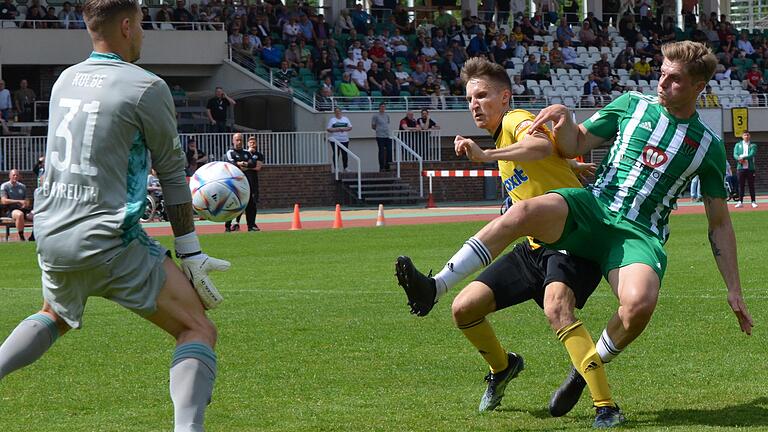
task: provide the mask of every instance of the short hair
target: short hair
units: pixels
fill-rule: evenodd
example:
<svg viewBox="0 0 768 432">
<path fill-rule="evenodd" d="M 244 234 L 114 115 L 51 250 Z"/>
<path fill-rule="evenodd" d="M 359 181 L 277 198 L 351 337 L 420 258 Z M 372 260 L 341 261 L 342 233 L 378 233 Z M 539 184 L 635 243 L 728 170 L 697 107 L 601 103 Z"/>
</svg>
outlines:
<svg viewBox="0 0 768 432">
<path fill-rule="evenodd" d="M 466 61 L 463 66 L 461 72 L 461 80 L 466 83 L 473 79 L 485 79 L 495 86 L 510 90 L 511 88 L 511 81 L 505 69 L 500 65 L 481 57 L 475 57 Z"/>
<path fill-rule="evenodd" d="M 712 77 L 715 71 L 718 62 L 717 58 L 706 45 L 696 42 L 686 40 L 684 41 L 669 43 L 662 46 L 662 53 L 665 58 L 672 62 L 678 62 L 683 64 L 685 72 L 689 75 L 696 81 L 701 81 L 708 82 Z"/>
<path fill-rule="evenodd" d="M 132 12 L 140 12 L 139 3 L 135 0 L 86 0 L 83 7 L 83 12 L 84 20 L 89 30 L 97 32 L 103 31 L 102 27 L 119 16 Z"/>
</svg>

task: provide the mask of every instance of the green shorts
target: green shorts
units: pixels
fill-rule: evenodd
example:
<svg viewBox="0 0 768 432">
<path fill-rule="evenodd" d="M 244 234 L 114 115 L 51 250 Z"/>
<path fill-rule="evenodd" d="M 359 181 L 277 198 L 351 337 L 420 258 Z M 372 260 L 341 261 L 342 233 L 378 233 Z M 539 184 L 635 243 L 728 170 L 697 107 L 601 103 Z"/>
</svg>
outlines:
<svg viewBox="0 0 768 432">
<path fill-rule="evenodd" d="M 660 241 L 655 237 L 643 231 L 628 221 L 610 214 L 597 200 L 591 192 L 582 188 L 565 188 L 548 192 L 562 195 L 570 209 L 561 238 L 547 246 L 554 249 L 566 250 L 575 255 L 596 261 L 606 279 L 609 271 L 636 263 L 642 263 L 651 267 L 657 274 L 661 283 L 667 264 L 666 253 Z"/>
<path fill-rule="evenodd" d="M 106 262 L 93 268 L 73 271 L 60 271 L 42 270 L 43 297 L 55 313 L 59 316 L 72 328 L 81 328 L 82 316 L 88 297 L 95 296 L 107 298 L 144 317 L 148 316 L 156 311 L 156 298 L 165 282 L 166 276 L 162 264 L 166 256 L 167 249 L 149 237 L 145 235 L 128 244 L 124 250 Z"/>
</svg>

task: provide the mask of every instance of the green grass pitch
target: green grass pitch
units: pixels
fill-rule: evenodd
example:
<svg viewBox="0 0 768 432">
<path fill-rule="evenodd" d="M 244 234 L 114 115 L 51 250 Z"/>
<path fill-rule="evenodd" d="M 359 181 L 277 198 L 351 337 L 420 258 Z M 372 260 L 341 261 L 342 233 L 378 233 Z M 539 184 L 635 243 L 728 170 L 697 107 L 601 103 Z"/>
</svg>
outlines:
<svg viewBox="0 0 768 432">
<path fill-rule="evenodd" d="M 405 298 L 393 275 L 394 258 L 408 253 L 421 268 L 438 270 L 464 240 L 481 227 L 480 223 L 451 224 L 313 231 L 224 234 L 201 237 L 206 253 L 233 261 L 231 271 L 214 276 L 227 301 L 210 315 L 219 327 L 219 375 L 206 422 L 209 431 L 528 431 L 587 430 L 595 414 L 586 395 L 567 417 L 552 419 L 545 411 L 550 394 L 569 370 L 567 355 L 533 302 L 493 314 L 491 320 L 505 347 L 525 356 L 526 370 L 509 385 L 501 409 L 492 413 L 476 413 L 487 366 L 451 322 L 449 307 L 454 290 L 423 319 L 408 315 Z M 627 429 L 649 431 L 768 430 L 768 367 L 764 327 L 768 320 L 765 275 L 766 213 L 733 214 L 739 245 L 742 286 L 756 324 L 752 338 L 740 333 L 707 242 L 705 216 L 673 216 L 668 271 L 656 312 L 644 334 L 607 368 L 613 392 L 628 417 Z M 0 385 L 0 430 L 5 431 L 171 431 L 172 407 L 168 392 L 168 371 L 173 341 L 150 324 L 104 299 L 92 298 L 87 306 L 83 329 L 64 336 L 38 363 L 10 375 Z M 2 244 L 0 340 L 40 305 L 39 274 L 32 244 Z M 603 282 L 580 315 L 593 335 L 597 337 L 618 303 Z"/>
</svg>

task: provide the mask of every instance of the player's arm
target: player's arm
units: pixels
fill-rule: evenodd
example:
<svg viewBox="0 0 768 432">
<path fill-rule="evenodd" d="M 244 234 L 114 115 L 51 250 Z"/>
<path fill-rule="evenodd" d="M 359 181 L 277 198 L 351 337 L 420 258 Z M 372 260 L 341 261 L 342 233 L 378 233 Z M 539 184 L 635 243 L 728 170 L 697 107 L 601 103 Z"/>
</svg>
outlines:
<svg viewBox="0 0 768 432">
<path fill-rule="evenodd" d="M 174 235 L 176 256 L 181 260 L 180 266 L 196 290 L 203 305 L 208 309 L 216 307 L 223 299 L 207 274 L 213 270 L 226 270 L 230 264 L 226 261 L 216 259 L 202 253 L 199 240 L 194 230 L 193 211 L 191 203 L 191 194 L 187 183 L 184 169 L 185 159 L 176 130 L 175 111 L 172 97 L 165 81 L 157 80 L 145 90 L 137 105 L 137 112 L 145 139 L 152 158 L 152 165 L 157 172 L 164 194 L 166 209 Z"/>
<path fill-rule="evenodd" d="M 551 121 L 554 123 L 554 132 L 557 138 L 559 151 L 565 158 L 572 158 L 586 153 L 592 149 L 598 147 L 607 140 L 589 132 L 584 125 L 580 125 L 576 123 L 570 110 L 563 105 L 550 105 L 538 113 L 530 130 L 532 134 L 540 127 Z"/>
<path fill-rule="evenodd" d="M 502 148 L 482 149 L 473 140 L 457 135 L 454 142 L 456 155 L 466 154 L 469 159 L 476 162 L 505 161 L 525 161 L 538 160 L 546 157 L 552 154 L 553 150 L 553 145 L 549 137 L 540 130 L 532 134 L 523 134 L 523 138 L 519 141 L 513 144 Z"/>
<path fill-rule="evenodd" d="M 581 162 L 575 159 L 566 159 L 573 172 L 578 176 L 584 180 L 587 180 L 587 175 L 594 175 L 597 167 L 595 163 L 587 163 Z"/>
<path fill-rule="evenodd" d="M 753 320 L 747 309 L 742 296 L 737 258 L 735 235 L 729 214 L 725 198 L 714 198 L 704 195 L 704 204 L 708 221 L 708 236 L 714 258 L 728 290 L 728 302 L 739 322 L 742 331 L 750 335 L 753 324 Z"/>
</svg>

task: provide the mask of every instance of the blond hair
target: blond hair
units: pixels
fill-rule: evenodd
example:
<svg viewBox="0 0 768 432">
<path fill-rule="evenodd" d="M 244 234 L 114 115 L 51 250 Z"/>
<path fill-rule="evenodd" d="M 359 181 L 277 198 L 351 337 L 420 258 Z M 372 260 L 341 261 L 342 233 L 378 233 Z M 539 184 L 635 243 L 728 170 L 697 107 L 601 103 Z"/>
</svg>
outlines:
<svg viewBox="0 0 768 432">
<path fill-rule="evenodd" d="M 710 48 L 700 42 L 684 41 L 669 43 L 662 46 L 662 53 L 664 58 L 672 62 L 682 63 L 685 71 L 696 83 L 702 81 L 707 82 L 712 78 L 718 63 L 717 57 L 713 53 Z"/>
<path fill-rule="evenodd" d="M 502 90 L 506 89 L 511 91 L 511 81 L 505 70 L 501 65 L 492 62 L 482 57 L 475 57 L 467 60 L 464 64 L 461 71 L 461 78 L 464 83 L 468 83 L 472 79 L 484 79 L 488 81 L 496 87 L 501 87 Z"/>
</svg>

